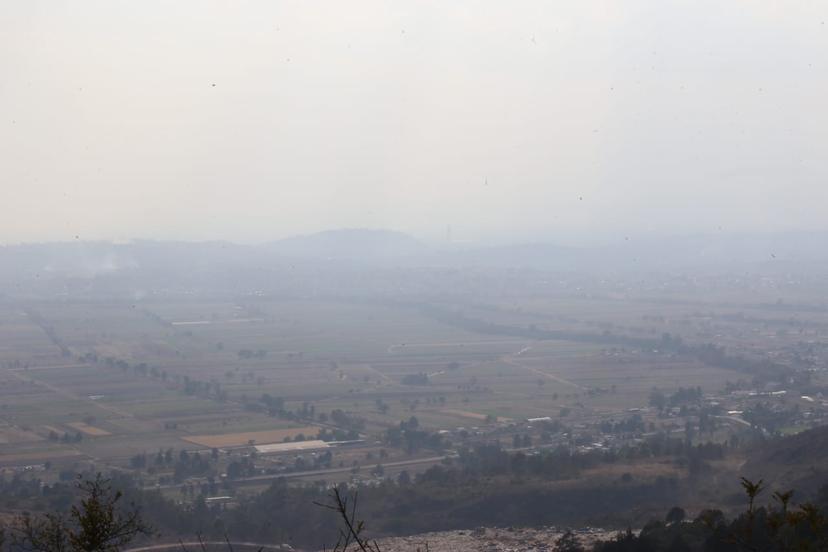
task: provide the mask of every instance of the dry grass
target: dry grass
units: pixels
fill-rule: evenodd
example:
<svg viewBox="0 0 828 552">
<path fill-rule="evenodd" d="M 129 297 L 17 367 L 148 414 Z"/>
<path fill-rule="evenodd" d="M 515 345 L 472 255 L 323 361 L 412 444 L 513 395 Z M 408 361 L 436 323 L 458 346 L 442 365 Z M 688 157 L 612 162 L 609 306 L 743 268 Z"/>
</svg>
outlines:
<svg viewBox="0 0 828 552">
<path fill-rule="evenodd" d="M 42 425 L 41 428 L 41 432 L 45 433 L 48 435 L 50 433 L 54 433 L 59 435 L 63 433 L 64 432 L 60 429 L 54 426 L 50 425 Z"/>
<path fill-rule="evenodd" d="M 74 422 L 70 423 L 67 423 L 68 426 L 89 436 L 107 436 L 112 434 L 105 430 L 90 425 L 83 422 Z"/>
<path fill-rule="evenodd" d="M 654 461 L 646 460 L 626 463 L 605 464 L 586 470 L 582 473 L 582 478 L 591 479 L 604 478 L 613 479 L 617 479 L 628 473 L 638 479 L 652 480 L 658 477 L 679 477 L 686 474 L 686 469 L 677 466 L 673 461 L 657 460 Z"/>
<path fill-rule="evenodd" d="M 461 417 L 466 418 L 483 421 L 487 420 L 487 415 L 463 410 L 449 409 L 442 409 L 441 412 L 443 413 Z M 497 422 L 507 422 L 512 421 L 511 419 L 502 417 L 497 417 Z"/>
<path fill-rule="evenodd" d="M 0 450 L 0 465 L 15 465 L 23 463 L 33 463 L 42 462 L 46 460 L 53 460 L 61 458 L 69 458 L 83 455 L 80 451 L 65 448 L 61 449 L 46 450 L 34 452 L 5 454 Z"/>
<path fill-rule="evenodd" d="M 215 435 L 203 435 L 182 437 L 183 440 L 199 445 L 212 448 L 239 446 L 248 445 L 251 441 L 255 444 L 269 444 L 282 442 L 288 437 L 293 438 L 297 435 L 302 434 L 308 437 L 314 437 L 319 433 L 319 428 L 315 426 L 306 426 L 306 427 L 235 433 Z"/>
<path fill-rule="evenodd" d="M 12 426 L 4 426 L 0 428 L 0 444 L 28 443 L 32 442 L 43 441 L 42 437 L 33 432 Z"/>
</svg>

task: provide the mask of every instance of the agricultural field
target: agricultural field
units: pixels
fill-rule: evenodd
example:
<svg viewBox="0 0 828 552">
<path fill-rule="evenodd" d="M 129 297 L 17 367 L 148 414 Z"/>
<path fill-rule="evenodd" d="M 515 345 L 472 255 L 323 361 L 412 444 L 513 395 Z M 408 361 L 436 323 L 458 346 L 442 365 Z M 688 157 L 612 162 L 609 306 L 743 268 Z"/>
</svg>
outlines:
<svg viewBox="0 0 828 552">
<path fill-rule="evenodd" d="M 0 305 L 0 466 L 45 465 L 77 469 L 83 466 L 135 467 L 136 457 L 183 451 L 242 455 L 252 446 L 327 435 L 336 439 L 361 443 L 356 450 L 336 449 L 328 465 L 342 472 L 349 466 L 399 462 L 397 472 L 418 455 L 386 443 L 388 431 L 413 418 L 421 430 L 445 435 L 456 447 L 470 438 L 509 441 L 513 433 L 540 434 L 526 420 L 543 419 L 562 424 L 571 444 L 580 431 L 584 441 L 609 438 L 594 435 L 599 423 L 623 421 L 636 413 L 648 430 L 678 431 L 686 425 L 682 416 L 651 407 L 653 389 L 669 394 L 686 387 L 711 400 L 725 401 L 737 384 L 749 387 L 753 375 L 685 352 L 659 349 L 657 340 L 667 333 L 691 344 L 712 343 L 734 355 L 771 357 L 787 364 L 805 344 L 828 334 L 828 315 L 817 312 L 785 317 L 763 302 L 742 303 L 737 295 L 718 304 L 701 304 L 691 297 L 674 303 L 629 293 L 588 295 L 558 291 L 544 295 L 482 296 L 478 301 L 403 303 L 361 300 L 181 297 L 120 302 L 44 301 Z M 262 469 L 285 470 L 295 462 L 298 469 L 314 458 L 298 454 L 266 460 Z M 718 432 L 721 439 L 749 423 L 730 415 Z M 796 392 L 788 400 L 813 410 L 813 421 L 822 416 L 815 403 L 805 403 Z M 823 372 L 811 370 L 811 384 L 822 381 Z M 428 466 L 432 452 L 419 453 Z M 796 431 L 798 421 L 784 430 Z"/>
<path fill-rule="evenodd" d="M 299 435 L 314 435 L 318 434 L 319 428 L 315 426 L 308 426 L 297 428 L 235 433 L 214 435 L 196 435 L 184 437 L 184 440 L 201 446 L 213 448 L 236 447 L 252 444 L 266 444 L 277 443 L 294 438 Z"/>
</svg>

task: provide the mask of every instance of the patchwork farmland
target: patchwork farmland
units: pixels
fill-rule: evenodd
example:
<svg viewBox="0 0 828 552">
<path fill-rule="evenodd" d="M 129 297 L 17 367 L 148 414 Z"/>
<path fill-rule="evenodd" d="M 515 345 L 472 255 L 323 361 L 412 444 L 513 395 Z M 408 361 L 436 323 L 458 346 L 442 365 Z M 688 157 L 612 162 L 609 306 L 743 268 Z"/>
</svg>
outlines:
<svg viewBox="0 0 828 552">
<path fill-rule="evenodd" d="M 464 443 L 494 439 L 520 447 L 530 446 L 612 446 L 619 438 L 601 433 L 608 427 L 636 418 L 641 431 L 684 431 L 686 413 L 668 414 L 653 408 L 653 389 L 669 394 L 685 388 L 722 403 L 751 376 L 736 367 L 708 361 L 689 348 L 684 352 L 658 346 L 664 334 L 678 336 L 690 343 L 706 343 L 711 336 L 740 359 L 768 353 L 749 340 L 756 317 L 764 317 L 764 332 L 773 331 L 782 350 L 802 341 L 801 336 L 778 331 L 789 323 L 757 308 L 741 318 L 731 316 L 732 306 L 666 304 L 644 298 L 601 300 L 564 294 L 539 300 L 516 297 L 503 301 L 405 303 L 372 301 L 256 298 L 225 300 L 188 299 L 98 303 L 93 301 L 14 303 L 0 305 L 0 466 L 7 470 L 40 469 L 52 473 L 90 469 L 146 470 L 144 481 L 174 488 L 189 476 L 172 472 L 172 465 L 189 454 L 209 455 L 226 475 L 244 464 L 251 493 L 276 475 L 318 473 L 334 478 L 371 477 L 362 469 L 381 464 L 417 471 L 434 463 L 434 450 L 396 442 L 393 431 L 410 423 L 425 435 L 441 436 L 444 455 Z M 258 446 L 322 438 L 333 444 L 324 454 L 299 447 L 263 447 L 274 452 L 252 461 Z M 720 440 L 745 429 L 745 421 L 732 414 L 717 425 Z M 828 337 L 828 320 L 812 313 L 804 330 L 816 337 Z"/>
</svg>

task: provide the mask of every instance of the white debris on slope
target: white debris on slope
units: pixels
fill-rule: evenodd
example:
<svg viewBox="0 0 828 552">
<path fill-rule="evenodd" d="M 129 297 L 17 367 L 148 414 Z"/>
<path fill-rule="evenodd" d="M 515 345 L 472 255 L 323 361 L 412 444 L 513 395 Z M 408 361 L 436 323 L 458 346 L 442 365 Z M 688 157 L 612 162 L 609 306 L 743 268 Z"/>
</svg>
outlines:
<svg viewBox="0 0 828 552">
<path fill-rule="evenodd" d="M 461 530 L 429 533 L 405 537 L 395 537 L 378 540 L 382 552 L 426 552 L 503 552 L 552 551 L 557 540 L 563 533 L 564 529 L 551 527 L 534 529 L 530 528 L 500 528 L 496 529 L 482 528 L 466 531 Z M 605 540 L 614 536 L 617 532 L 598 529 L 581 529 L 573 531 L 586 547 L 599 540 Z"/>
</svg>

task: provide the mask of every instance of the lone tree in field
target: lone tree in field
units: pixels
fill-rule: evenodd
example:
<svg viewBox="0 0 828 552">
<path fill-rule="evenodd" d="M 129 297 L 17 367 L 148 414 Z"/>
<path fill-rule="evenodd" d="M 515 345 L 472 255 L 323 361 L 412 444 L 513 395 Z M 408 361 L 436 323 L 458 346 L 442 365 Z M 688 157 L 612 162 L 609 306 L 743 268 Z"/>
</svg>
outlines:
<svg viewBox="0 0 828 552">
<path fill-rule="evenodd" d="M 109 481 L 98 474 L 93 480 L 80 481 L 77 485 L 83 496 L 78 505 L 73 506 L 68 514 L 47 514 L 41 517 L 34 517 L 27 514 L 19 519 L 13 534 L 14 545 L 23 550 L 34 552 L 118 552 L 140 535 L 148 535 L 152 533 L 151 528 L 144 522 L 138 509 L 132 506 L 127 510 L 122 510 L 118 503 L 122 497 L 122 492 L 112 490 Z"/>
</svg>

